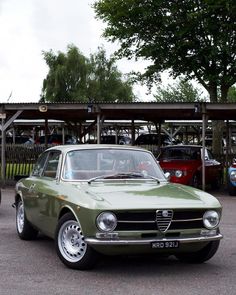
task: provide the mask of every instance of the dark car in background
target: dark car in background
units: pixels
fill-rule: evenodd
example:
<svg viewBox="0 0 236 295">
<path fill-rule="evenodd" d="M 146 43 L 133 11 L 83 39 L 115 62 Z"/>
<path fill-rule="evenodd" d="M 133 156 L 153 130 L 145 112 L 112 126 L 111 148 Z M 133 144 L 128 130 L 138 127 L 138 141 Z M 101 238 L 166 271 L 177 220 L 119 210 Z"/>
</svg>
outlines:
<svg viewBox="0 0 236 295">
<path fill-rule="evenodd" d="M 59 145 L 63 144 L 63 138 L 62 134 L 50 134 L 52 135 L 48 135 L 47 143 L 50 144 L 55 145 Z M 65 144 L 77 144 L 78 142 L 77 138 L 75 136 L 69 135 L 65 135 Z M 36 141 L 37 144 L 45 144 L 45 136 L 40 136 Z"/>
<path fill-rule="evenodd" d="M 161 151 L 157 159 L 165 173 L 168 172 L 170 173 L 170 181 L 172 182 L 179 183 L 196 187 L 200 186 L 202 178 L 202 157 L 203 151 L 202 146 L 192 145 L 175 145 L 161 148 Z M 207 149 L 205 149 L 205 174 L 206 184 L 210 184 L 214 188 L 219 188 L 222 182 L 223 171 L 221 163 L 220 163 L 214 159 L 212 153 Z"/>
<path fill-rule="evenodd" d="M 32 137 L 27 135 L 16 135 L 15 137 L 11 136 L 6 136 L 6 143 L 9 144 L 34 144 L 34 141 Z"/>
<path fill-rule="evenodd" d="M 147 134 L 143 134 L 139 135 L 135 141 L 135 145 L 158 145 L 159 143 L 159 134 L 155 133 L 149 133 Z M 170 138 L 167 134 L 161 133 L 161 145 L 168 145 L 175 144 L 175 140 Z"/>
<path fill-rule="evenodd" d="M 115 135 L 102 135 L 100 140 L 101 144 L 114 144 L 127 145 L 131 144 L 131 138 L 127 136 L 120 135 L 116 137 Z"/>
</svg>

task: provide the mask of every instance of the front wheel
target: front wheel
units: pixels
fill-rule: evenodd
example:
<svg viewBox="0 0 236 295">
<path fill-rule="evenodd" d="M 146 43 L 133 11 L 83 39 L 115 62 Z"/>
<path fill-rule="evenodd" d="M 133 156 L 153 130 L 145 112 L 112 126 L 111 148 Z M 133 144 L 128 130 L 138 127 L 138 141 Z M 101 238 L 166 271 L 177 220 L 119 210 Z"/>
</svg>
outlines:
<svg viewBox="0 0 236 295">
<path fill-rule="evenodd" d="M 55 244 L 57 253 L 62 262 L 67 266 L 71 268 L 80 270 L 91 269 L 94 265 L 96 261 L 97 253 L 85 242 L 83 232 L 80 223 L 77 221 L 72 213 L 67 213 L 61 217 L 58 223 L 56 231 L 55 240 Z"/>
<path fill-rule="evenodd" d="M 189 263 L 196 263 L 196 264 L 205 262 L 206 261 L 213 257 L 216 252 L 217 252 L 220 242 L 219 240 L 217 241 L 212 241 L 207 244 L 204 248 L 199 251 L 190 253 L 182 253 L 175 256 L 181 261 Z"/>
<path fill-rule="evenodd" d="M 27 219 L 26 215 L 25 214 L 24 204 L 22 200 L 21 200 L 17 202 L 16 209 L 16 227 L 18 235 L 21 239 L 26 240 L 31 240 L 36 238 L 38 234 L 38 231 L 34 228 L 32 226 Z"/>
</svg>

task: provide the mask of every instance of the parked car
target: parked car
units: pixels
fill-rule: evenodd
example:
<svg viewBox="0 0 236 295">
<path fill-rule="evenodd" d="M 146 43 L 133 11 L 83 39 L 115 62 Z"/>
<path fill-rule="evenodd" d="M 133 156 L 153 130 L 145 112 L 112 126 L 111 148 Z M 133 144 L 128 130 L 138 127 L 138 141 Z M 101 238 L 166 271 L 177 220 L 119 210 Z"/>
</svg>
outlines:
<svg viewBox="0 0 236 295">
<path fill-rule="evenodd" d="M 102 135 L 101 138 L 101 144 L 116 144 L 116 136 L 114 135 Z M 131 144 L 131 138 L 127 136 L 120 135 L 118 136 L 117 137 L 117 144 L 124 145 L 126 144 L 127 145 Z"/>
<path fill-rule="evenodd" d="M 63 142 L 63 138 L 62 134 L 50 134 L 52 135 L 48 135 L 48 144 L 57 145 L 61 145 Z M 77 144 L 78 142 L 77 138 L 74 136 L 70 135 L 66 134 L 68 135 L 65 135 L 65 144 Z M 45 136 L 41 136 L 37 139 L 36 143 L 39 144 L 44 144 L 45 142 Z"/>
<path fill-rule="evenodd" d="M 146 133 L 139 135 L 135 141 L 135 145 L 158 145 L 159 141 L 159 134 L 155 133 L 149 133 L 145 134 Z M 170 138 L 169 136 L 163 133 L 161 133 L 161 145 L 170 145 L 175 143 L 175 140 Z"/>
<path fill-rule="evenodd" d="M 16 185 L 15 205 L 16 209 L 16 226 L 19 237 L 24 240 L 35 239 L 40 232 L 54 239 L 57 253 L 62 262 L 69 267 L 77 269 L 88 269 L 94 265 L 100 254 L 140 254 L 149 253 L 153 255 L 175 255 L 178 259 L 194 263 L 200 263 L 208 260 L 216 253 L 222 236 L 219 229 L 222 208 L 218 200 L 211 195 L 199 190 L 169 183 L 153 155 L 146 150 L 127 146 L 107 145 L 73 145 L 69 146 L 56 146 L 46 150 L 39 158 L 30 176 L 19 181 Z"/>
<path fill-rule="evenodd" d="M 178 145 L 176 146 L 170 146 L 162 148 L 158 158 L 157 158 L 163 170 L 170 173 L 170 181 L 172 182 L 179 183 L 196 187 L 200 186 L 202 178 L 202 147 L 194 145 Z M 220 163 L 214 159 L 212 153 L 207 149 L 205 149 L 205 176 L 206 184 L 210 184 L 214 188 L 219 188 L 222 182 L 222 178 L 223 174 L 222 167 L 221 163 Z"/>
<path fill-rule="evenodd" d="M 27 145 L 34 144 L 34 141 L 32 137 L 27 135 L 18 135 L 13 138 L 13 136 L 6 136 L 6 143 L 9 144 L 14 144 L 12 143 L 18 144 L 22 144 Z"/>
<path fill-rule="evenodd" d="M 231 166 L 229 167 L 228 172 L 228 189 L 229 195 L 234 196 L 236 195 L 236 160 L 235 158 Z"/>
</svg>

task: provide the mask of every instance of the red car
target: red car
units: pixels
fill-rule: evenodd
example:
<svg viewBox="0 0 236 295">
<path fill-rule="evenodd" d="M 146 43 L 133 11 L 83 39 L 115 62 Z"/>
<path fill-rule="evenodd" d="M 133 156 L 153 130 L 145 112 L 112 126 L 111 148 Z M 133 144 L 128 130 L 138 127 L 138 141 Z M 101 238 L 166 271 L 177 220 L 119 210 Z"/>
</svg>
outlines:
<svg viewBox="0 0 236 295">
<path fill-rule="evenodd" d="M 203 150 L 201 146 L 193 145 L 176 145 L 174 146 L 169 146 L 162 148 L 158 158 L 160 165 L 166 174 L 166 172 L 170 172 L 170 181 L 172 182 L 179 183 L 192 186 L 197 187 L 201 184 L 202 176 L 202 152 Z M 207 149 L 205 149 L 205 166 L 206 184 L 210 184 L 214 188 L 219 188 L 222 182 L 222 178 L 223 174 L 222 169 L 222 165 L 217 161 L 213 157 L 211 152 Z"/>
</svg>

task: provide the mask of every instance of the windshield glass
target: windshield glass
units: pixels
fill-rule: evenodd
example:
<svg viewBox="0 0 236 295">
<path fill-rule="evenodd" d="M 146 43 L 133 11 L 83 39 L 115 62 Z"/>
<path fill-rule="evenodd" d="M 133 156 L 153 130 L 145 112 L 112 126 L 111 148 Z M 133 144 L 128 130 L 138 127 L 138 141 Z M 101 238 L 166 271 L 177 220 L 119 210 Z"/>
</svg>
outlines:
<svg viewBox="0 0 236 295">
<path fill-rule="evenodd" d="M 190 147 L 184 147 L 178 146 L 180 147 L 177 147 L 162 149 L 160 154 L 158 158 L 158 160 L 200 160 L 201 158 L 201 150 L 200 148 Z"/>
<path fill-rule="evenodd" d="M 159 165 L 153 156 L 148 152 L 129 149 L 89 149 L 87 150 L 75 150 L 71 151 L 66 154 L 65 164 L 63 169 L 62 178 L 66 180 L 89 180 L 93 178 L 130 178 L 157 178 L 164 181 L 165 177 Z"/>
</svg>

